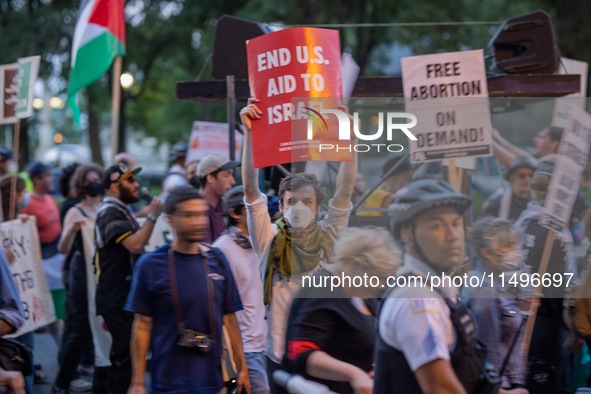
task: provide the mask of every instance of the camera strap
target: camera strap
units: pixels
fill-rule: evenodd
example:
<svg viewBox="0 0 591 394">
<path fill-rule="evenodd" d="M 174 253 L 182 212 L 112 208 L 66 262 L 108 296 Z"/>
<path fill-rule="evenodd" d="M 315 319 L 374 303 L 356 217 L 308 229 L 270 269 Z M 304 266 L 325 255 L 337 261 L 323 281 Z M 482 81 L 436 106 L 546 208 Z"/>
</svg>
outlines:
<svg viewBox="0 0 591 394">
<path fill-rule="evenodd" d="M 172 247 L 169 247 L 169 272 L 171 284 L 171 292 L 179 329 L 181 332 L 186 329 L 179 297 L 174 254 Z M 210 276 L 210 272 L 206 256 L 205 259 L 201 252 L 198 256 L 203 265 L 205 275 L 208 294 L 208 305 L 210 325 L 210 335 L 214 340 L 216 336 L 216 328 L 214 312 L 215 306 L 214 284 Z"/>
</svg>

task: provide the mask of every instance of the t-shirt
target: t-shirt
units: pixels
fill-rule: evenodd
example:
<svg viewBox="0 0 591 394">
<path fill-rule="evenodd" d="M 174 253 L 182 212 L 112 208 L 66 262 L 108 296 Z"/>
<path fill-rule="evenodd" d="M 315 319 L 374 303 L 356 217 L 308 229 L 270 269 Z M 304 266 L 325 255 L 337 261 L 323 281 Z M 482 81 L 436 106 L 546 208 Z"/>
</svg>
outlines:
<svg viewBox="0 0 591 394">
<path fill-rule="evenodd" d="M 230 235 L 224 234 L 215 241 L 213 245 L 221 250 L 227 259 L 230 266 L 239 292 L 244 310 L 236 313 L 236 315 L 241 331 L 244 352 L 263 352 L 265 348 L 265 344 L 267 329 L 265 318 L 264 293 L 263 286 L 258 270 L 258 259 L 253 249 L 246 249 L 240 246 L 232 239 Z"/>
<path fill-rule="evenodd" d="M 401 351 L 413 372 L 422 366 L 437 359 L 450 360 L 450 355 L 455 347 L 456 335 L 450 317 L 450 310 L 445 301 L 435 290 L 431 291 L 429 287 L 419 287 L 410 286 L 396 289 L 390 294 L 392 298 L 388 298 L 384 301 L 378 324 L 379 334 L 386 344 Z M 404 260 L 404 265 L 397 270 L 397 276 L 411 273 L 425 276 L 428 272 L 432 275 L 438 275 L 424 263 L 405 253 Z M 441 288 L 450 298 L 456 295 L 454 289 Z"/>
<path fill-rule="evenodd" d="M 373 368 L 375 336 L 374 326 L 375 316 L 362 314 L 340 287 L 333 290 L 329 287 L 313 288 L 302 288 L 294 300 L 290 311 L 287 328 L 286 345 L 293 341 L 307 341 L 312 342 L 329 355 L 339 360 L 358 367 L 369 373 Z M 348 382 L 330 381 L 313 377 L 306 373 L 307 354 L 303 353 L 294 360 L 290 360 L 287 353 L 283 360 L 283 366 L 292 373 L 300 374 L 307 379 L 313 380 L 325 385 L 332 391 L 343 394 L 353 393 L 353 389 Z M 370 312 L 374 314 L 377 306 L 377 299 L 370 299 L 367 306 Z M 333 274 L 322 268 L 315 276 L 330 278 Z M 305 298 L 311 296 L 320 298 Z"/>
<path fill-rule="evenodd" d="M 213 243 L 222 233 L 224 231 L 225 225 L 223 217 L 220 215 L 224 213 L 223 201 L 219 198 L 218 204 L 214 207 L 210 205 L 208 210 L 209 222 L 209 231 L 206 232 L 205 238 L 202 242 L 209 244 Z"/>
<path fill-rule="evenodd" d="M 522 198 L 512 194 L 511 196 L 509 212 L 509 219 L 513 222 L 517 220 L 522 212 L 527 208 L 527 204 L 532 200 L 529 198 Z M 499 194 L 492 195 L 483 205 L 483 215 L 490 216 L 499 217 L 503 198 L 503 193 Z"/>
<path fill-rule="evenodd" d="M 322 256 L 315 268 L 308 272 L 290 276 L 282 275 L 276 270 L 272 279 L 272 290 L 271 301 L 266 313 L 268 332 L 265 353 L 274 363 L 281 363 L 284 354 L 288 315 L 293 301 L 293 295 L 300 289 L 302 276 L 308 276 L 319 270 L 326 262 L 326 257 Z M 247 212 L 249 234 L 256 254 L 259 260 L 259 270 L 262 278 L 264 278 L 264 272 L 272 243 L 279 230 L 276 224 L 271 222 L 267 206 L 268 197 L 262 193 L 251 205 L 244 201 Z M 338 235 L 346 229 L 352 207 L 351 202 L 348 208 L 344 209 L 335 208 L 330 200 L 328 206 L 328 215 L 317 224 L 336 242 Z"/>
<path fill-rule="evenodd" d="M 152 393 L 190 393 L 205 394 L 216 393 L 224 387 L 221 369 L 222 340 L 215 341 L 212 352 L 205 353 L 178 345 L 178 326 L 171 291 L 168 257 L 169 244 L 145 255 L 140 258 L 134 272 L 133 283 L 125 309 L 152 318 L 150 371 L 152 379 Z M 186 328 L 209 334 L 211 333 L 208 300 L 208 288 L 200 255 L 174 252 L 179 300 Z M 222 253 L 219 253 L 222 261 L 217 261 L 213 252 L 209 250 L 206 255 L 212 281 L 215 288 L 215 312 L 216 338 L 221 339 L 221 334 L 224 315 L 233 313 L 243 309 L 230 267 Z"/>
<path fill-rule="evenodd" d="M 130 289 L 133 266 L 140 255 L 130 253 L 121 243 L 125 238 L 134 233 L 139 229 L 138 223 L 123 203 L 117 199 L 109 196 L 104 199 L 98 212 L 95 227 L 95 248 L 96 252 L 95 263 L 97 279 L 96 300 L 97 314 L 102 315 L 113 309 L 124 307 Z"/>
<path fill-rule="evenodd" d="M 23 208 L 22 213 L 29 215 L 35 216 L 39 235 L 40 243 L 48 243 L 56 241 L 59 237 L 61 232 L 61 221 L 59 211 L 52 197 L 46 193 L 42 199 L 31 194 L 30 197 L 30 201 L 25 208 Z"/>
</svg>

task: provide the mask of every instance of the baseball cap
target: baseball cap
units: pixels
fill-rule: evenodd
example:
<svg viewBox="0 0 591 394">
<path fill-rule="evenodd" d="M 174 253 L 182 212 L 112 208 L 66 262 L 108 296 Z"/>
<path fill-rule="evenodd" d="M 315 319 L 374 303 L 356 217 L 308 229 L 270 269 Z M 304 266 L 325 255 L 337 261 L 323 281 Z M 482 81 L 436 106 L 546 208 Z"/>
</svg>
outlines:
<svg viewBox="0 0 591 394">
<path fill-rule="evenodd" d="M 240 166 L 240 162 L 236 161 L 232 161 L 221 155 L 213 154 L 207 156 L 201 160 L 198 166 L 197 171 L 197 175 L 200 179 L 205 177 L 213 172 L 220 170 L 228 170 L 233 169 Z"/>
<path fill-rule="evenodd" d="M 42 163 L 43 162 L 32 162 L 28 167 L 28 172 L 31 179 L 37 177 L 39 177 L 45 171 L 53 169 L 53 167 Z"/>
<path fill-rule="evenodd" d="M 244 199 L 244 188 L 241 184 L 240 186 L 236 186 L 231 189 L 227 192 L 225 197 L 227 209 L 235 209 L 240 206 L 244 204 L 243 197 Z"/>
<path fill-rule="evenodd" d="M 5 147 L 0 145 L 0 161 L 2 161 L 9 160 L 13 158 L 13 154 L 11 150 Z"/>
<path fill-rule="evenodd" d="M 122 179 L 128 178 L 132 175 L 137 175 L 141 171 L 142 167 L 137 167 L 131 170 L 129 170 L 123 163 L 119 163 L 110 167 L 104 172 L 103 179 L 103 186 L 105 189 L 109 189 L 112 183 L 116 182 Z"/>
</svg>

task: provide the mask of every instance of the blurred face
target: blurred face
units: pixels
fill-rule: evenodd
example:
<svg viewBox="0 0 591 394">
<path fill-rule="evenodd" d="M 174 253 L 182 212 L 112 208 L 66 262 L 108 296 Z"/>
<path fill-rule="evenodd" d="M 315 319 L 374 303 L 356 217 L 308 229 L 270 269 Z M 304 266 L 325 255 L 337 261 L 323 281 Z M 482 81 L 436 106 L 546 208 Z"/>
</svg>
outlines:
<svg viewBox="0 0 591 394">
<path fill-rule="evenodd" d="M 10 161 L 8 160 L 0 160 L 0 175 L 4 175 L 8 172 L 9 168 Z"/>
<path fill-rule="evenodd" d="M 168 220 L 175 232 L 177 239 L 181 242 L 198 242 L 203 240 L 209 227 L 209 222 L 208 213 L 209 205 L 207 201 L 203 199 L 191 199 L 177 204 L 176 210 L 173 214 L 168 216 Z"/>
<path fill-rule="evenodd" d="M 55 177 L 52 170 L 46 170 L 39 176 L 34 179 L 35 188 L 38 192 L 45 193 L 51 193 L 54 189 L 55 181 Z"/>
<path fill-rule="evenodd" d="M 125 204 L 130 204 L 135 203 L 139 201 L 139 184 L 135 178 L 132 174 L 131 176 L 116 182 L 117 187 L 119 192 L 119 199 Z"/>
<path fill-rule="evenodd" d="M 359 191 L 361 193 L 363 193 L 366 189 L 366 181 L 363 174 L 359 173 L 357 173 L 356 181 L 355 186 Z M 358 190 L 354 190 L 353 194 L 360 194 L 356 191 Z"/>
<path fill-rule="evenodd" d="M 552 141 L 548 127 L 538 133 L 533 139 L 534 147 L 534 154 L 538 157 L 542 157 L 547 155 L 556 153 L 559 141 Z"/>
<path fill-rule="evenodd" d="M 496 264 L 500 264 L 502 261 L 502 256 L 507 253 L 512 252 L 518 250 L 515 242 L 515 238 L 512 234 L 509 239 L 501 242 L 498 236 L 492 241 L 493 248 L 484 248 L 480 251 L 486 259 L 490 262 Z"/>
<path fill-rule="evenodd" d="M 84 186 L 86 186 L 93 182 L 101 183 L 101 180 L 100 175 L 94 172 L 89 172 L 86 176 L 84 180 Z"/>
<path fill-rule="evenodd" d="M 229 169 L 231 170 L 221 171 L 215 175 L 215 176 L 211 174 L 207 175 L 208 185 L 219 198 L 223 197 L 236 183 L 233 176 L 234 169 Z"/>
<path fill-rule="evenodd" d="M 409 253 L 416 255 L 413 246 L 418 246 L 430 263 L 440 270 L 447 271 L 455 267 L 461 263 L 463 258 L 464 232 L 463 223 L 461 217 L 453 206 L 440 206 L 428 210 L 418 215 L 414 222 L 414 235 L 412 226 L 401 229 L 401 238 Z"/>
<path fill-rule="evenodd" d="M 237 221 L 237 227 L 243 230 L 244 231 L 248 231 L 247 220 L 247 215 L 246 210 L 243 206 L 242 208 L 234 209 L 230 209 L 228 213 L 231 217 Z M 235 212 L 238 211 L 239 213 Z"/>
<path fill-rule="evenodd" d="M 524 198 L 528 197 L 531 189 L 532 178 L 533 174 L 533 170 L 526 168 L 522 168 L 513 172 L 509 178 L 509 181 L 512 182 L 512 189 L 514 194 L 520 197 Z"/>
<path fill-rule="evenodd" d="M 186 177 L 187 183 L 193 177 L 197 175 L 197 170 L 198 164 L 196 161 L 195 163 L 191 163 L 187 166 L 186 171 Z"/>
<path fill-rule="evenodd" d="M 289 223 L 289 219 L 285 215 L 285 211 L 289 208 L 294 207 L 300 201 L 304 206 L 308 208 L 314 213 L 314 218 L 319 212 L 319 207 L 317 203 L 317 199 L 315 191 L 313 185 L 306 185 L 294 191 L 286 191 L 283 197 L 283 201 L 279 201 L 279 208 L 285 219 Z M 314 221 L 309 223 L 312 225 Z"/>
</svg>

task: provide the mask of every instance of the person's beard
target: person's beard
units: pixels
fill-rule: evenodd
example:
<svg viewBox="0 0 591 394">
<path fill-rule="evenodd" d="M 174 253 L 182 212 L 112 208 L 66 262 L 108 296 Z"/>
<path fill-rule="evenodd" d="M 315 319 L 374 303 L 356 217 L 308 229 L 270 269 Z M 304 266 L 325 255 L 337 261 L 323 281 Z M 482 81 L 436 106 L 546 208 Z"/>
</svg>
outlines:
<svg viewBox="0 0 591 394">
<path fill-rule="evenodd" d="M 120 196 L 119 200 L 125 204 L 131 204 L 135 203 L 139 201 L 139 195 L 135 196 L 133 191 L 131 189 L 125 188 L 121 183 L 119 186 Z"/>
</svg>

